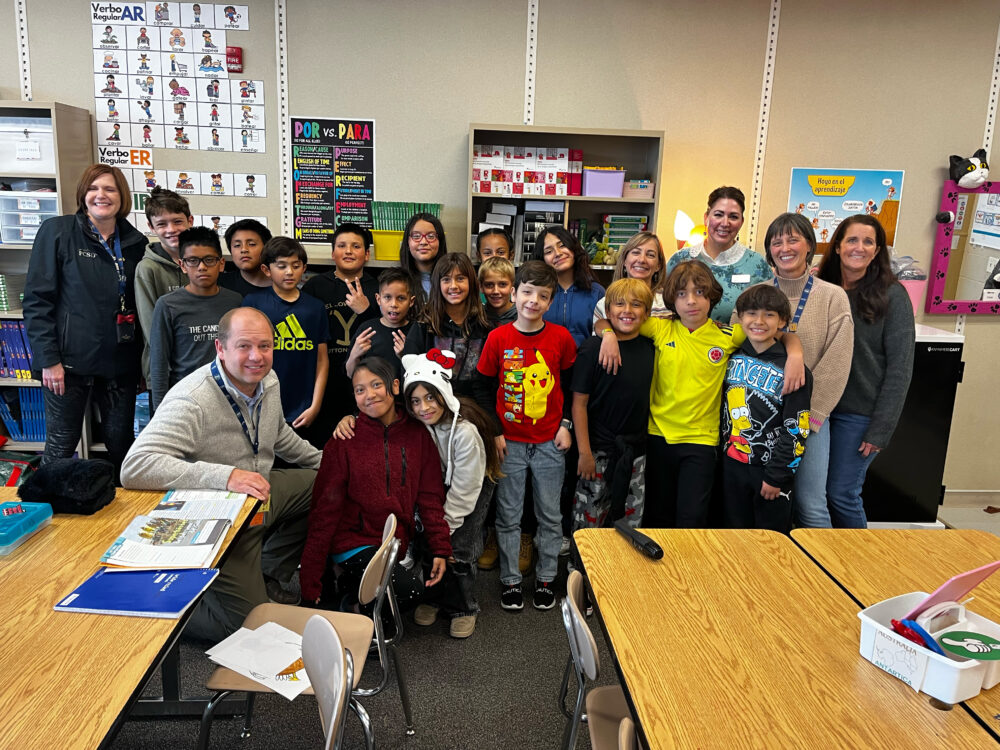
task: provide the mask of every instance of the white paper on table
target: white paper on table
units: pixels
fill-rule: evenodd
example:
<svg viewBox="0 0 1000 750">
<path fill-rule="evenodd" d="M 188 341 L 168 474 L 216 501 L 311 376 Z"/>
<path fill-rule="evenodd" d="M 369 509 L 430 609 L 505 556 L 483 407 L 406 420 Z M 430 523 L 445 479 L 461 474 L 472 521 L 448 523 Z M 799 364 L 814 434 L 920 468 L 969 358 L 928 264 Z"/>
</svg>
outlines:
<svg viewBox="0 0 1000 750">
<path fill-rule="evenodd" d="M 153 516 L 189 519 L 209 519 L 224 518 L 234 522 L 248 496 L 243 493 L 236 493 L 223 490 L 170 490 L 149 515 Z"/>
<path fill-rule="evenodd" d="M 289 700 L 293 699 L 311 685 L 301 661 L 302 653 L 302 636 L 273 622 L 267 622 L 255 630 L 241 628 L 232 635 L 206 652 L 212 661 L 254 680 Z"/>
</svg>

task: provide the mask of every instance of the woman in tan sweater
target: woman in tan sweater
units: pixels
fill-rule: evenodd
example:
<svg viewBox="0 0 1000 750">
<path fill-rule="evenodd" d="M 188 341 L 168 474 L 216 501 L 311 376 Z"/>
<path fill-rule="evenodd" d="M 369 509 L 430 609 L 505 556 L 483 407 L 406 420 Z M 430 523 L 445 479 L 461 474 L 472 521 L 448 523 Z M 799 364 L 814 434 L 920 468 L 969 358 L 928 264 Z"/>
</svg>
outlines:
<svg viewBox="0 0 1000 750">
<path fill-rule="evenodd" d="M 805 527 L 831 527 L 831 519 L 827 503 L 826 488 L 830 449 L 829 430 L 823 429 L 828 417 L 841 398 L 851 370 L 854 325 L 848 297 L 842 288 L 814 277 L 808 272 L 816 247 L 815 235 L 809 221 L 800 214 L 784 213 L 771 222 L 765 237 L 765 256 L 775 273 L 772 283 L 788 297 L 793 316 L 787 330 L 796 332 L 801 341 L 806 365 L 811 371 L 814 379 L 811 405 L 810 428 L 805 451 L 795 477 L 793 504 L 796 524 Z"/>
</svg>

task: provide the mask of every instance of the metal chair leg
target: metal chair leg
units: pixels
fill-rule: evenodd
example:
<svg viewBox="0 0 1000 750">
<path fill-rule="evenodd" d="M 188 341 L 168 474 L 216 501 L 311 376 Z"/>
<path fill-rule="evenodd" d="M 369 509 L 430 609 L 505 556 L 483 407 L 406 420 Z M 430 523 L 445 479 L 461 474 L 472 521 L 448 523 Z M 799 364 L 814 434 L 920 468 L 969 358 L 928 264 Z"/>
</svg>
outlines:
<svg viewBox="0 0 1000 750">
<path fill-rule="evenodd" d="M 412 710 L 407 686 L 405 681 L 398 648 L 395 644 L 391 644 L 390 649 L 392 653 L 392 659 L 398 684 L 404 715 L 407 735 L 411 736 L 415 735 L 413 724 Z"/>
<path fill-rule="evenodd" d="M 241 739 L 248 739 L 251 735 L 251 730 L 252 714 L 256 693 L 251 692 L 247 693 L 246 706 L 246 712 L 244 718 L 243 728 L 240 735 Z"/>
<path fill-rule="evenodd" d="M 211 727 L 214 712 L 218 705 L 227 697 L 232 694 L 232 691 L 222 691 L 215 694 L 212 698 L 206 705 L 203 713 L 200 725 L 198 742 L 197 746 L 198 750 L 207 750 L 209 744 Z"/>
<path fill-rule="evenodd" d="M 375 745 L 373 731 L 370 718 L 362 705 L 352 698 L 349 703 L 349 707 L 357 715 L 362 726 L 365 738 L 366 750 L 374 750 Z"/>
<path fill-rule="evenodd" d="M 568 659 L 561 685 L 559 695 L 559 705 L 562 712 L 567 718 L 572 718 L 573 714 L 569 710 L 566 705 L 566 698 L 568 694 L 568 689 L 573 667 L 572 655 Z"/>
</svg>

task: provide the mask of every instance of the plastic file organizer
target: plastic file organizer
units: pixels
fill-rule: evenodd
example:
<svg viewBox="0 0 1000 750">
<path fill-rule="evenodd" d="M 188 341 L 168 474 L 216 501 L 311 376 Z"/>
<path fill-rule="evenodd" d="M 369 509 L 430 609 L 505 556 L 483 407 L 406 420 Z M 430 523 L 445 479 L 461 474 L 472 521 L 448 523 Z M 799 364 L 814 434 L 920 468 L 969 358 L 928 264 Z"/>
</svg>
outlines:
<svg viewBox="0 0 1000 750">
<path fill-rule="evenodd" d="M 946 703 L 953 704 L 973 698 L 982 690 L 991 688 L 1000 681 L 1000 661 L 980 661 L 952 655 L 939 655 L 910 641 L 892 630 L 891 619 L 900 620 L 929 596 L 924 592 L 913 592 L 882 601 L 859 612 L 861 627 L 860 654 L 875 665 L 919 691 Z M 925 630 L 937 639 L 949 631 L 966 631 L 1000 639 L 1000 625 L 967 610 L 957 603 L 950 602 L 937 605 L 938 614 L 926 624 Z"/>
<path fill-rule="evenodd" d="M 12 502 L 2 502 L 0 506 L 0 556 L 7 555 L 33 534 L 48 525 L 51 521 L 53 513 L 50 505 L 46 503 Z"/>
</svg>

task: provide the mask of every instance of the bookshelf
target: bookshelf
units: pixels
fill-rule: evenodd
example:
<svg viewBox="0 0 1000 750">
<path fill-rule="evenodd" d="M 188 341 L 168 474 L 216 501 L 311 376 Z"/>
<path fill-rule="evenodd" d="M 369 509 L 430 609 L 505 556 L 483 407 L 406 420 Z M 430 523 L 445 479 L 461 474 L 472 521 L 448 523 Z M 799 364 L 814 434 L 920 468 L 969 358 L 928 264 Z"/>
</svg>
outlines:
<svg viewBox="0 0 1000 750">
<path fill-rule="evenodd" d="M 468 252 L 474 256 L 474 238 L 492 202 L 515 203 L 521 212 L 525 200 L 552 201 L 552 210 L 563 214 L 563 225 L 568 227 L 573 220 L 586 220 L 590 232 L 600 227 L 602 214 L 640 214 L 649 216 L 648 226 L 652 230 L 656 227 L 658 183 L 653 198 L 595 197 L 574 195 L 550 196 L 484 193 L 473 190 L 473 145 L 531 146 L 537 148 L 561 148 L 578 149 L 583 152 L 583 164 L 587 166 L 624 166 L 626 179 L 646 179 L 659 183 L 662 167 L 663 131 L 601 129 L 516 125 L 500 125 L 472 123 L 469 130 L 467 183 L 469 187 L 466 234 L 469 239 Z"/>
<path fill-rule="evenodd" d="M 13 189 L 0 191 L 0 274 L 26 274 L 34 233 L 43 221 L 52 216 L 75 213 L 77 209 L 75 193 L 80 176 L 95 159 L 91 116 L 88 110 L 56 102 L 0 100 L 0 181 Z M 85 416 L 82 441 L 77 450 L 84 459 L 96 446 L 90 442 L 93 418 L 89 413 Z M 36 379 L 0 378 L 0 388 L 40 389 L 42 384 Z M 4 450 L 30 452 L 44 450 L 44 442 L 10 440 L 3 446 Z M 0 312 L 0 320 L 22 320 L 23 312 L 17 310 Z M 6 428 L 0 424 L 0 432 L 6 434 Z"/>
</svg>

